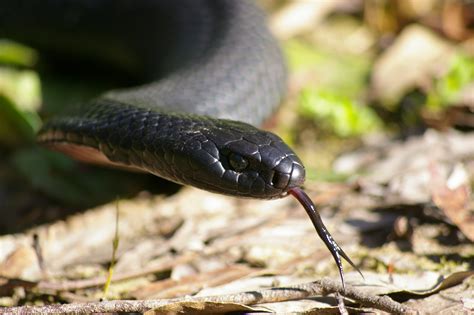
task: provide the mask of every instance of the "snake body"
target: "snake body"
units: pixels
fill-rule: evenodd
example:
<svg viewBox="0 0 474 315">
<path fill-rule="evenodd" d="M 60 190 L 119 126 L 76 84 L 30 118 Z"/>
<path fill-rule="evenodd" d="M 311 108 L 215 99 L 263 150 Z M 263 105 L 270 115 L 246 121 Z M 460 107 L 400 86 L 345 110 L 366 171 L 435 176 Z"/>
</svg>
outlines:
<svg viewBox="0 0 474 315">
<path fill-rule="evenodd" d="M 122 166 L 146 171 L 175 182 L 229 195 L 269 199 L 284 196 L 293 187 L 299 186 L 304 182 L 305 172 L 302 163 L 292 150 L 275 134 L 258 129 L 253 125 L 258 125 L 272 113 L 281 100 L 286 84 L 286 70 L 280 49 L 265 25 L 264 14 L 248 0 L 17 0 L 0 3 L 0 36 L 12 38 L 31 45 L 64 60 L 79 58 L 90 59 L 110 64 L 147 82 L 130 88 L 107 92 L 95 99 L 75 106 L 70 111 L 47 122 L 39 133 L 37 141 L 84 161 Z"/>
<path fill-rule="evenodd" d="M 301 188 L 305 178 L 305 170 L 300 160 L 290 148 L 275 134 L 254 127 L 271 114 L 279 103 L 285 90 L 286 72 L 280 49 L 266 27 L 263 13 L 249 0 L 1 0 L 0 4 L 0 37 L 9 37 L 34 46 L 66 62 L 76 58 L 91 59 L 112 65 L 148 83 L 121 90 L 107 92 L 93 100 L 79 104 L 66 114 L 55 117 L 45 124 L 38 135 L 38 142 L 80 160 L 135 169 L 152 173 L 175 182 L 223 194 L 236 196 L 269 199 L 292 195 L 303 205 L 319 235 L 330 251 L 338 266 L 343 286 L 344 280 L 341 258 L 346 259 L 353 267 L 357 268 L 326 229 L 312 201 Z"/>
</svg>

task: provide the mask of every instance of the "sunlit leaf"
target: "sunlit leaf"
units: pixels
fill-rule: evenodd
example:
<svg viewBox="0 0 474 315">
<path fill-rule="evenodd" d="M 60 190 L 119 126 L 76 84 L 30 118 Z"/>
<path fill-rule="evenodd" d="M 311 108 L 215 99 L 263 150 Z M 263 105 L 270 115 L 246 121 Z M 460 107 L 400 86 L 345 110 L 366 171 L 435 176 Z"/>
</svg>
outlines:
<svg viewBox="0 0 474 315">
<path fill-rule="evenodd" d="M 377 115 L 369 108 L 357 103 L 346 97 L 331 93 L 319 91 L 311 89 L 305 89 L 301 95 L 300 104 L 300 108 L 303 115 L 314 120 L 316 124 L 324 126 L 335 132 L 338 135 L 344 137 L 360 135 L 370 133 L 380 129 L 382 124 Z"/>
<path fill-rule="evenodd" d="M 461 54 L 456 54 L 451 61 L 449 69 L 443 76 L 435 81 L 434 87 L 428 94 L 428 98 L 427 105 L 430 110 L 438 110 L 442 108 L 456 103 L 464 87 L 474 82 L 474 58 Z"/>
<path fill-rule="evenodd" d="M 35 72 L 27 70 L 17 70 L 6 68 L 0 68 L 0 144 L 4 144 L 10 146 L 34 139 L 34 135 L 41 125 L 41 120 L 36 112 L 41 103 L 40 83 L 39 78 Z"/>
<path fill-rule="evenodd" d="M 8 40 L 2 39 L 0 42 L 0 63 L 10 64 L 15 65 L 29 67 L 33 66 L 36 62 L 38 58 L 36 51 L 24 45 Z"/>
</svg>

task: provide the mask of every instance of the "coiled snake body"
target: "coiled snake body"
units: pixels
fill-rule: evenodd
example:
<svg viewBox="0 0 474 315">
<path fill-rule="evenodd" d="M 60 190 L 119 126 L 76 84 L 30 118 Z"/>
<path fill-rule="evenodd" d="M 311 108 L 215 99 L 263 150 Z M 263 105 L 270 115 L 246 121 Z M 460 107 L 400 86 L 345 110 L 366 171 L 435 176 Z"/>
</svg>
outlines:
<svg viewBox="0 0 474 315">
<path fill-rule="evenodd" d="M 8 5 L 0 4 L 1 33 L 40 47 L 47 51 L 59 52 L 70 57 L 94 58 L 117 66 L 128 72 L 148 79 L 150 83 L 123 90 L 109 92 L 90 102 L 76 107 L 67 114 L 50 120 L 43 128 L 38 137 L 40 142 L 79 159 L 104 164 L 116 164 L 144 170 L 173 181 L 220 193 L 246 197 L 277 198 L 304 181 L 304 169 L 299 159 L 276 135 L 256 129 L 247 123 L 258 124 L 270 115 L 281 99 L 285 86 L 285 68 L 279 48 L 265 26 L 262 13 L 249 1 L 235 0 L 146 0 L 46 0 L 12 1 Z"/>
<path fill-rule="evenodd" d="M 305 178 L 305 168 L 293 151 L 276 135 L 253 127 L 259 124 L 272 113 L 281 100 L 286 84 L 286 72 L 280 49 L 266 27 L 262 12 L 248 0 L 5 0 L 0 2 L 0 36 L 12 38 L 34 46 L 63 60 L 79 58 L 96 60 L 116 67 L 149 83 L 126 89 L 108 92 L 91 101 L 76 106 L 66 114 L 53 118 L 44 125 L 38 136 L 41 143 L 83 161 L 121 166 L 143 170 L 175 182 L 229 195 L 269 199 L 281 197 L 291 193 L 304 205 L 318 232 L 336 260 L 342 276 L 341 256 L 351 261 L 329 234 L 311 202 L 300 188 Z"/>
</svg>

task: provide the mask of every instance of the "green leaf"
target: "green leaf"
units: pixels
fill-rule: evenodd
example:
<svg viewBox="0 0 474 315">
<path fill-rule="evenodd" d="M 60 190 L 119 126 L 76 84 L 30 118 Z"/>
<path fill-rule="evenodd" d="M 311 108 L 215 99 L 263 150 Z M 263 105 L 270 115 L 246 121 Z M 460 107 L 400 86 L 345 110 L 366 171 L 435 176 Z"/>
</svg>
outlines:
<svg viewBox="0 0 474 315">
<path fill-rule="evenodd" d="M 14 146 L 24 142 L 32 141 L 36 132 L 41 127 L 41 120 L 36 112 L 41 102 L 40 81 L 36 73 L 32 71 L 24 70 L 17 70 L 6 68 L 0 68 L 0 144 L 10 146 Z"/>
<path fill-rule="evenodd" d="M 31 67 L 37 62 L 38 56 L 36 51 L 24 45 L 17 43 L 13 41 L 2 39 L 0 42 L 0 63 L 10 64 L 14 65 L 27 67 Z"/>
<path fill-rule="evenodd" d="M 301 94 L 299 104 L 302 115 L 314 120 L 315 124 L 323 126 L 331 130 L 339 136 L 346 137 L 361 135 L 380 130 L 382 124 L 378 116 L 368 107 L 361 105 L 347 97 L 337 94 L 329 92 L 321 91 L 314 89 L 305 89 Z"/>
<path fill-rule="evenodd" d="M 14 103 L 10 101 L 10 99 L 0 94 L 0 144 L 8 146 L 15 146 L 21 143 L 34 141 L 35 135 L 41 124 L 41 121 L 35 112 L 24 112 L 19 110 Z"/>
<path fill-rule="evenodd" d="M 39 76 L 36 72 L 29 70 L 19 70 L 11 68 L 3 67 L 0 70 L 0 94 L 8 97 L 20 110 L 33 112 L 38 110 L 41 104 L 41 85 Z"/>
<path fill-rule="evenodd" d="M 474 58 L 460 53 L 458 53 L 452 58 L 449 69 L 443 76 L 435 81 L 434 88 L 428 93 L 427 108 L 434 111 L 440 110 L 445 107 L 456 103 L 460 96 L 460 92 L 468 85 L 474 83 Z"/>
</svg>

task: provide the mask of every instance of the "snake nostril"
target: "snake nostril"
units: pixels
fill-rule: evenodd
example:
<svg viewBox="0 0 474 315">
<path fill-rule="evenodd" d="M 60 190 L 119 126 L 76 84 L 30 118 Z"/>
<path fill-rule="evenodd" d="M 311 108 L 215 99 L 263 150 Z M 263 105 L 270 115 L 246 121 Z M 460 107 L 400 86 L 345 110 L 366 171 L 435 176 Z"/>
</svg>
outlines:
<svg viewBox="0 0 474 315">
<path fill-rule="evenodd" d="M 276 171 L 272 179 L 272 184 L 275 188 L 282 189 L 286 188 L 288 184 L 290 179 L 290 175 L 288 174 L 277 172 Z"/>
</svg>

